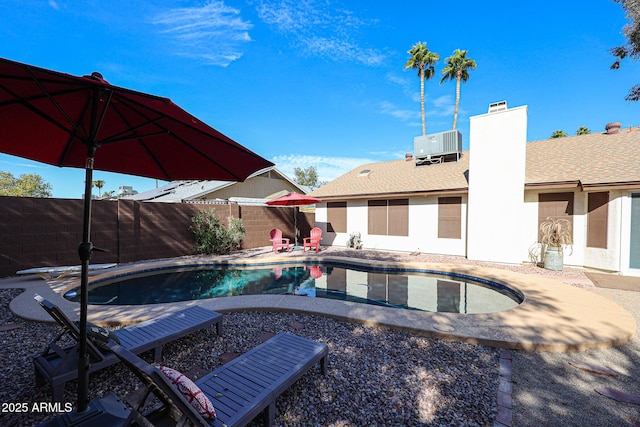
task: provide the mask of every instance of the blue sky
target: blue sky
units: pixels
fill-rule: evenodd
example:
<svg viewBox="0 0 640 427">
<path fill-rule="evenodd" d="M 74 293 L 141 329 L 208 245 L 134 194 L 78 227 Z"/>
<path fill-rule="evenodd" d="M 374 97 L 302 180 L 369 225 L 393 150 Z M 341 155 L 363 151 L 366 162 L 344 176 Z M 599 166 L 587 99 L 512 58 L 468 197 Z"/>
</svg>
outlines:
<svg viewBox="0 0 640 427">
<path fill-rule="evenodd" d="M 403 70 L 411 46 L 421 40 L 441 56 L 434 78 L 425 83 L 427 134 L 451 129 L 455 97 L 455 82 L 438 83 L 445 58 L 458 48 L 465 49 L 478 66 L 462 89 L 458 128 L 468 149 L 469 117 L 487 112 L 488 103 L 505 100 L 510 107 L 528 105 L 528 141 L 546 139 L 558 128 L 572 136 L 581 125 L 599 133 L 609 121 L 620 121 L 624 127 L 640 125 L 640 104 L 624 101 L 629 88 L 640 81 L 640 64 L 626 61 L 618 71 L 608 69 L 614 59 L 607 50 L 625 42 L 621 31 L 626 22 L 622 8 L 612 0 L 519 2 L 498 0 L 490 2 L 469 1 L 447 2 L 424 1 L 244 0 L 203 1 L 183 0 L 87 1 L 72 0 L 3 0 L 0 4 L 0 57 L 77 75 L 100 71 L 111 84 L 167 97 L 208 124 L 276 164 L 279 169 L 293 178 L 293 167 L 316 166 L 322 181 L 328 181 L 363 163 L 403 158 L 405 153 L 413 151 L 413 137 L 421 134 L 419 84 L 415 70 Z M 37 173 L 52 185 L 54 197 L 79 198 L 83 192 L 83 170 L 57 168 L 0 154 L 0 170 L 17 174 Z M 94 178 L 105 180 L 104 192 L 127 184 L 142 192 L 156 186 L 155 180 L 95 171 Z"/>
</svg>

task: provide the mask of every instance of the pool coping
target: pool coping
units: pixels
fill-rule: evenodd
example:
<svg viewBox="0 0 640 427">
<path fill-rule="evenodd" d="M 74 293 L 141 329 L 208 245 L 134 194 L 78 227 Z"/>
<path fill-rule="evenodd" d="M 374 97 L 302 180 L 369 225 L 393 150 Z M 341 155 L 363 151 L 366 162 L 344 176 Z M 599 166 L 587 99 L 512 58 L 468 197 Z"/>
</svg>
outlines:
<svg viewBox="0 0 640 427">
<path fill-rule="evenodd" d="M 261 259 L 251 258 L 218 259 L 214 257 L 159 260 L 120 266 L 91 277 L 90 281 L 103 279 L 110 276 L 172 266 L 191 266 L 201 264 L 259 265 L 292 264 L 308 262 L 335 263 L 380 269 L 433 270 L 482 278 L 508 286 L 524 296 L 524 301 L 517 307 L 504 312 L 476 314 L 436 313 L 399 309 L 337 300 L 286 295 L 261 295 L 228 297 L 203 300 L 138 306 L 90 306 L 89 321 L 106 324 L 120 323 L 125 324 L 145 320 L 167 312 L 193 305 L 199 305 L 222 313 L 245 310 L 284 311 L 326 316 L 343 320 L 400 329 L 423 335 L 487 345 L 497 348 L 561 352 L 582 351 L 594 348 L 609 348 L 628 342 L 636 333 L 636 321 L 629 312 L 617 304 L 591 291 L 562 283 L 554 279 L 524 274 L 502 269 L 475 265 L 416 262 L 396 262 L 313 254 L 293 258 L 285 255 Z M 51 321 L 47 314 L 32 299 L 36 292 L 52 301 L 72 317 L 78 317 L 79 305 L 63 298 L 61 294 L 80 283 L 77 277 L 50 281 L 24 276 L 0 280 L 0 288 L 23 288 L 27 290 L 10 302 L 10 309 L 19 316 L 33 321 Z"/>
</svg>

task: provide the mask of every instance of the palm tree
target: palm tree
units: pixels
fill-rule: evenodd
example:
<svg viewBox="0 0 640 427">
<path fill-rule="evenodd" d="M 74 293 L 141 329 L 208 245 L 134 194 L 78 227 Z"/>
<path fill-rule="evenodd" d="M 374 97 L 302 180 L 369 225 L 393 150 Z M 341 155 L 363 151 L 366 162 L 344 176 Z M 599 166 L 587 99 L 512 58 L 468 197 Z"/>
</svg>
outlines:
<svg viewBox="0 0 640 427">
<path fill-rule="evenodd" d="M 97 181 L 92 181 L 92 185 L 98 188 L 99 192 L 99 198 L 100 196 L 101 189 L 104 187 L 105 182 L 102 180 L 95 180 Z"/>
<path fill-rule="evenodd" d="M 554 131 L 551 136 L 551 138 L 557 138 L 566 137 L 567 135 L 568 134 L 564 131 L 559 129 L 559 130 Z"/>
<path fill-rule="evenodd" d="M 427 49 L 427 42 L 418 42 L 408 51 L 410 58 L 405 65 L 404 69 L 417 69 L 421 84 L 420 91 L 421 112 L 422 124 L 422 134 L 426 136 L 425 108 L 424 107 L 424 81 L 433 77 L 435 73 L 434 64 L 441 58 L 438 54 Z"/>
<path fill-rule="evenodd" d="M 584 126 L 581 126 L 576 132 L 577 135 L 586 135 L 591 133 L 591 130 Z"/>
<path fill-rule="evenodd" d="M 467 51 L 465 50 L 456 49 L 453 54 L 445 59 L 446 63 L 445 67 L 442 71 L 443 76 L 440 82 L 441 84 L 448 80 L 456 80 L 456 98 L 453 124 L 452 129 L 456 129 L 457 119 L 459 107 L 460 95 L 460 86 L 461 82 L 466 82 L 469 78 L 469 70 L 472 70 L 476 68 L 476 62 L 472 59 L 466 57 Z"/>
</svg>

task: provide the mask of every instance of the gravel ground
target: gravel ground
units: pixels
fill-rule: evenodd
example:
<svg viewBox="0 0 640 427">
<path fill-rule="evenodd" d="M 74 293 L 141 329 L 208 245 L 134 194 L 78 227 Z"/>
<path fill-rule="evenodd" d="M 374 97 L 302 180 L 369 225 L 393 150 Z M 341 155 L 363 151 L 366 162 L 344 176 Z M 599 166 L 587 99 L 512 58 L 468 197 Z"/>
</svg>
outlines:
<svg viewBox="0 0 640 427">
<path fill-rule="evenodd" d="M 188 373 L 197 370 L 211 371 L 230 353 L 241 353 L 257 345 L 265 333 L 288 331 L 330 345 L 330 362 L 327 376 L 321 376 L 318 370 L 312 370 L 278 399 L 276 426 L 393 426 L 400 425 L 493 426 L 496 414 L 499 351 L 488 347 L 415 336 L 399 331 L 353 324 L 323 317 L 281 313 L 247 312 L 225 314 L 223 337 L 216 337 L 213 330 L 202 331 L 167 346 L 163 359 L 164 364 Z M 515 426 L 599 426 L 640 425 L 637 405 L 618 402 L 599 395 L 593 388 L 608 386 L 639 395 L 640 346 L 637 336 L 630 343 L 611 349 L 566 354 L 513 351 L 513 421 Z M 49 324 L 30 323 L 16 317 L 8 308 L 9 302 L 20 290 L 0 290 L 0 325 L 15 321 L 24 327 L 0 333 L 0 368 L 3 380 L 0 384 L 0 402 L 45 402 L 51 399 L 47 387 L 35 388 L 31 357 L 56 335 L 59 327 Z M 391 261 L 438 262 L 484 265 L 530 274 L 555 277 L 559 281 L 600 293 L 629 309 L 639 322 L 640 293 L 596 289 L 580 269 L 565 268 L 562 272 L 553 272 L 528 264 L 517 266 L 472 262 L 461 257 L 349 250 L 330 247 L 324 254 Z M 123 397 L 140 386 L 136 377 L 120 365 L 91 376 L 90 393 L 92 399 L 111 391 Z M 27 426 L 51 418 L 51 413 L 0 413 L 0 425 Z M 620 377 L 605 377 L 579 370 L 568 364 L 572 361 L 584 361 L 621 372 Z M 244 251 L 247 257 L 271 257 L 270 248 Z M 65 391 L 65 402 L 75 402 L 75 383 L 70 383 Z M 143 358 L 151 361 L 151 353 Z"/>
<path fill-rule="evenodd" d="M 223 337 L 216 337 L 214 328 L 197 333 L 165 347 L 163 364 L 187 373 L 194 370 L 210 371 L 220 365 L 220 359 L 230 353 L 242 353 L 257 345 L 264 334 L 288 331 L 329 345 L 329 367 L 327 376 L 321 376 L 318 369 L 313 369 L 278 399 L 276 425 L 287 426 L 413 426 L 422 425 L 447 426 L 491 426 L 495 418 L 499 352 L 493 348 L 426 338 L 383 328 L 363 326 L 322 317 L 283 313 L 245 312 L 225 314 Z M 2 382 L 0 386 L 0 401 L 13 403 L 50 401 L 48 387 L 35 388 L 31 357 L 42 349 L 42 344 L 53 338 L 59 329 L 54 325 L 29 323 L 15 317 L 8 308 L 8 302 L 21 291 L 15 290 L 0 290 L 0 323 L 17 322 L 25 327 L 1 333 Z M 137 378 L 120 365 L 90 376 L 90 397 L 95 398 L 113 392 L 122 397 L 141 386 Z M 0 426 L 27 426 L 49 419 L 52 414 L 28 411 L 24 413 L 1 413 Z M 69 383 L 65 391 L 64 402 L 75 402 L 75 383 Z M 152 355 L 147 353 L 144 358 L 150 362 Z"/>
</svg>

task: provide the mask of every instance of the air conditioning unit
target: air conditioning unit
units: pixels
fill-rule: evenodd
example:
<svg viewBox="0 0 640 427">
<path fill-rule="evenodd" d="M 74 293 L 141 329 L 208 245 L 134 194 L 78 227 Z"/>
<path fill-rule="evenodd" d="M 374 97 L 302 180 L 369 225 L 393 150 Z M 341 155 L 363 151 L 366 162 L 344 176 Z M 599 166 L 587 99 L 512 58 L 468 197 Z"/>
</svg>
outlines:
<svg viewBox="0 0 640 427">
<path fill-rule="evenodd" d="M 414 155 L 416 160 L 434 157 L 449 154 L 462 152 L 462 134 L 457 130 L 448 131 L 422 136 L 414 137 Z"/>
</svg>

